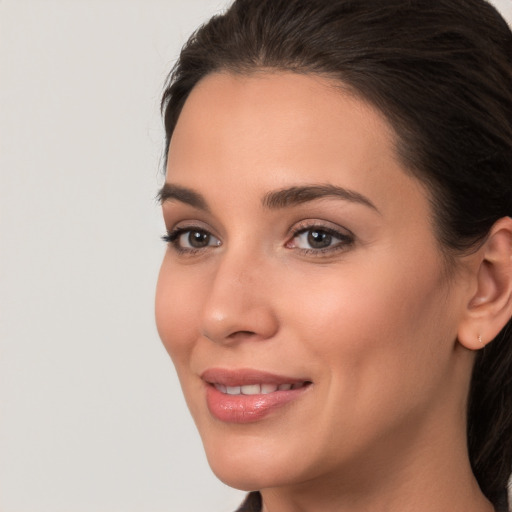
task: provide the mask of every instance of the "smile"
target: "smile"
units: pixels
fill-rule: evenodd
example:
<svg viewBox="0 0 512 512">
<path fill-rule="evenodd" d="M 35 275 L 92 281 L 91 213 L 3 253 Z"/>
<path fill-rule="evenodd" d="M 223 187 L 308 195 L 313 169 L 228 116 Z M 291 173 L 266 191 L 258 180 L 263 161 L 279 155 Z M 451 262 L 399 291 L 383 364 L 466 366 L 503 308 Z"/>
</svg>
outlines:
<svg viewBox="0 0 512 512">
<path fill-rule="evenodd" d="M 215 383 L 213 384 L 215 388 L 223 394 L 232 395 L 250 395 L 269 394 L 278 391 L 286 391 L 299 389 L 307 385 L 309 383 L 305 381 L 304 382 L 294 383 L 286 383 L 277 385 L 269 383 L 243 385 L 237 386 L 227 386 L 223 384 Z"/>
<path fill-rule="evenodd" d="M 215 419 L 225 423 L 243 424 L 261 421 L 276 414 L 284 414 L 293 403 L 300 400 L 306 394 L 313 384 L 311 380 L 279 375 L 252 369 L 233 369 L 211 368 L 200 374 L 205 386 L 205 397 L 208 410 Z"/>
</svg>

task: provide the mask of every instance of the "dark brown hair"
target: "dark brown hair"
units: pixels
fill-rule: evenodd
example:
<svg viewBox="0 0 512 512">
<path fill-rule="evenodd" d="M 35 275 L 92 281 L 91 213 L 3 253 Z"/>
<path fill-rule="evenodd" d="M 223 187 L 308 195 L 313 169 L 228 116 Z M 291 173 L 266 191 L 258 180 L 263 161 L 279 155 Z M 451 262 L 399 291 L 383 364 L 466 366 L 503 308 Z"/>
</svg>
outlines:
<svg viewBox="0 0 512 512">
<path fill-rule="evenodd" d="M 167 83 L 162 102 L 166 134 L 166 155 L 174 128 L 186 99 L 199 80 L 215 71 L 249 73 L 262 69 L 286 70 L 299 73 L 312 73 L 334 78 L 384 114 L 398 135 L 398 153 L 404 165 L 429 187 L 438 237 L 447 256 L 470 250 L 485 238 L 494 222 L 503 216 L 512 216 L 512 33 L 504 20 L 490 4 L 481 0 L 237 0 L 225 13 L 214 17 L 195 32 L 184 47 Z M 477 354 L 468 405 L 468 445 L 472 467 L 482 490 L 498 510 L 507 510 L 507 483 L 512 467 L 512 330 L 509 323 L 497 338 Z"/>
</svg>

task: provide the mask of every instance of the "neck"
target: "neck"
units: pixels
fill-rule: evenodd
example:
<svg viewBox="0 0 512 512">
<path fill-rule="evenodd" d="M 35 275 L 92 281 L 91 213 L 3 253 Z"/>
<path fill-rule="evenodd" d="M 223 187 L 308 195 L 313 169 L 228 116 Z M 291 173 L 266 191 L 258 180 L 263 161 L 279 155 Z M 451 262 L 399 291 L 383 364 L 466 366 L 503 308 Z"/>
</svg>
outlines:
<svg viewBox="0 0 512 512">
<path fill-rule="evenodd" d="M 416 433 L 413 438 L 409 436 L 398 437 L 401 442 L 386 443 L 381 440 L 365 455 L 358 454 L 357 460 L 347 464 L 334 476 L 320 475 L 314 480 L 284 488 L 262 489 L 263 512 L 368 512 L 377 510 L 381 512 L 493 512 L 493 507 L 480 490 L 471 470 L 465 439 L 465 420 L 462 412 L 460 422 L 451 429 L 447 427 L 448 423 L 438 421 L 431 423 L 419 432 L 415 429 L 408 430 Z"/>
<path fill-rule="evenodd" d="M 375 471 L 369 476 L 366 485 L 360 482 L 352 487 L 347 481 L 336 485 L 332 482 L 324 482 L 321 486 L 316 482 L 308 482 L 299 487 L 284 489 L 262 489 L 263 505 L 263 512 L 368 512 L 372 511 L 387 512 L 494 512 L 494 508 L 481 492 L 470 470 L 453 473 L 445 470 L 448 466 L 438 468 L 435 475 L 422 470 L 415 474 L 415 468 L 411 467 L 406 471 L 395 474 L 396 479 L 402 478 L 400 483 Z M 354 478 L 348 477 L 348 481 L 353 483 Z"/>
</svg>

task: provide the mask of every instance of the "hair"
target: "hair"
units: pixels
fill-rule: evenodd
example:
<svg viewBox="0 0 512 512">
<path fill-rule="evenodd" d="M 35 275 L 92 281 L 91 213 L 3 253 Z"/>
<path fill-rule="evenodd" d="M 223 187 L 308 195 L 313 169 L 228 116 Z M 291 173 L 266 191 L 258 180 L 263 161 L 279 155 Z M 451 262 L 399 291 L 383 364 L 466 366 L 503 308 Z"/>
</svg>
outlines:
<svg viewBox="0 0 512 512">
<path fill-rule="evenodd" d="M 472 250 L 484 241 L 494 223 L 500 218 L 512 215 L 512 33 L 506 22 L 490 4 L 483 0 L 296 0 L 236 0 L 225 13 L 213 17 L 190 37 L 168 79 L 162 100 L 167 154 L 172 134 L 188 95 L 201 79 L 215 71 L 248 74 L 262 70 L 321 75 L 332 79 L 382 112 L 397 134 L 397 154 L 406 168 L 427 186 L 430 192 L 435 230 L 447 258 Z M 512 329 L 510 321 L 499 335 L 476 355 L 468 402 L 467 437 L 471 465 L 482 491 L 498 510 L 508 510 L 507 484 L 512 468 Z"/>
</svg>

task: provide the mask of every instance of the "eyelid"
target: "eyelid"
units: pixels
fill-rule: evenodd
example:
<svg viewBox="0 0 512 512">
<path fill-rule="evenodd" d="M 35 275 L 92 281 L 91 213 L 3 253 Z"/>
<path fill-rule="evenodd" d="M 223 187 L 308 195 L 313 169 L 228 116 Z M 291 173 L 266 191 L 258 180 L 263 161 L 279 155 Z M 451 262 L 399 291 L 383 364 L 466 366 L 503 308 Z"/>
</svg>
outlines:
<svg viewBox="0 0 512 512">
<path fill-rule="evenodd" d="M 316 228 L 339 235 L 343 237 L 349 237 L 356 238 L 353 232 L 347 228 L 334 223 L 333 222 L 320 219 L 307 219 L 298 222 L 291 227 L 289 231 L 288 237 L 295 236 L 299 233 L 305 231 Z"/>
<path fill-rule="evenodd" d="M 329 221 L 312 219 L 308 219 L 300 222 L 292 227 L 289 234 L 285 245 L 287 248 L 295 250 L 307 255 L 321 256 L 327 253 L 333 253 L 346 250 L 355 243 L 355 236 L 349 229 L 336 225 Z M 321 231 L 327 233 L 340 241 L 333 245 L 323 248 L 304 248 L 292 246 L 293 241 L 300 235 L 313 230 Z"/>
<path fill-rule="evenodd" d="M 193 255 L 222 245 L 221 238 L 214 234 L 214 230 L 200 222 L 196 221 L 191 221 L 189 222 L 180 222 L 170 229 L 168 229 L 166 235 L 162 236 L 162 240 L 168 244 L 171 248 L 179 254 L 186 256 L 189 255 Z M 217 243 L 205 245 L 204 247 L 184 247 L 179 245 L 179 240 L 181 236 L 189 232 L 202 232 L 209 235 L 212 238 L 217 241 Z"/>
<path fill-rule="evenodd" d="M 349 229 L 329 221 L 317 219 L 306 219 L 295 224 L 290 228 L 286 237 L 285 247 L 304 255 L 311 255 L 319 257 L 324 256 L 341 251 L 346 251 L 354 244 L 356 236 Z M 213 249 L 222 245 L 221 237 L 216 235 L 214 230 L 207 224 L 201 221 L 196 220 L 192 221 L 181 221 L 176 223 L 162 238 L 174 251 L 185 256 L 192 255 Z M 334 243 L 325 247 L 299 247 L 295 241 L 299 236 L 309 231 L 315 230 L 328 234 L 333 238 Z M 204 233 L 211 237 L 206 245 L 198 247 L 188 244 L 180 243 L 180 237 L 189 232 L 195 231 Z"/>
<path fill-rule="evenodd" d="M 195 226 L 189 226 L 185 227 L 178 227 L 166 232 L 168 233 L 162 237 L 168 239 L 172 239 L 172 241 L 178 238 L 182 235 L 189 232 L 202 232 L 207 234 L 213 238 L 219 240 L 217 236 L 216 236 L 209 230 L 201 227 Z"/>
</svg>

